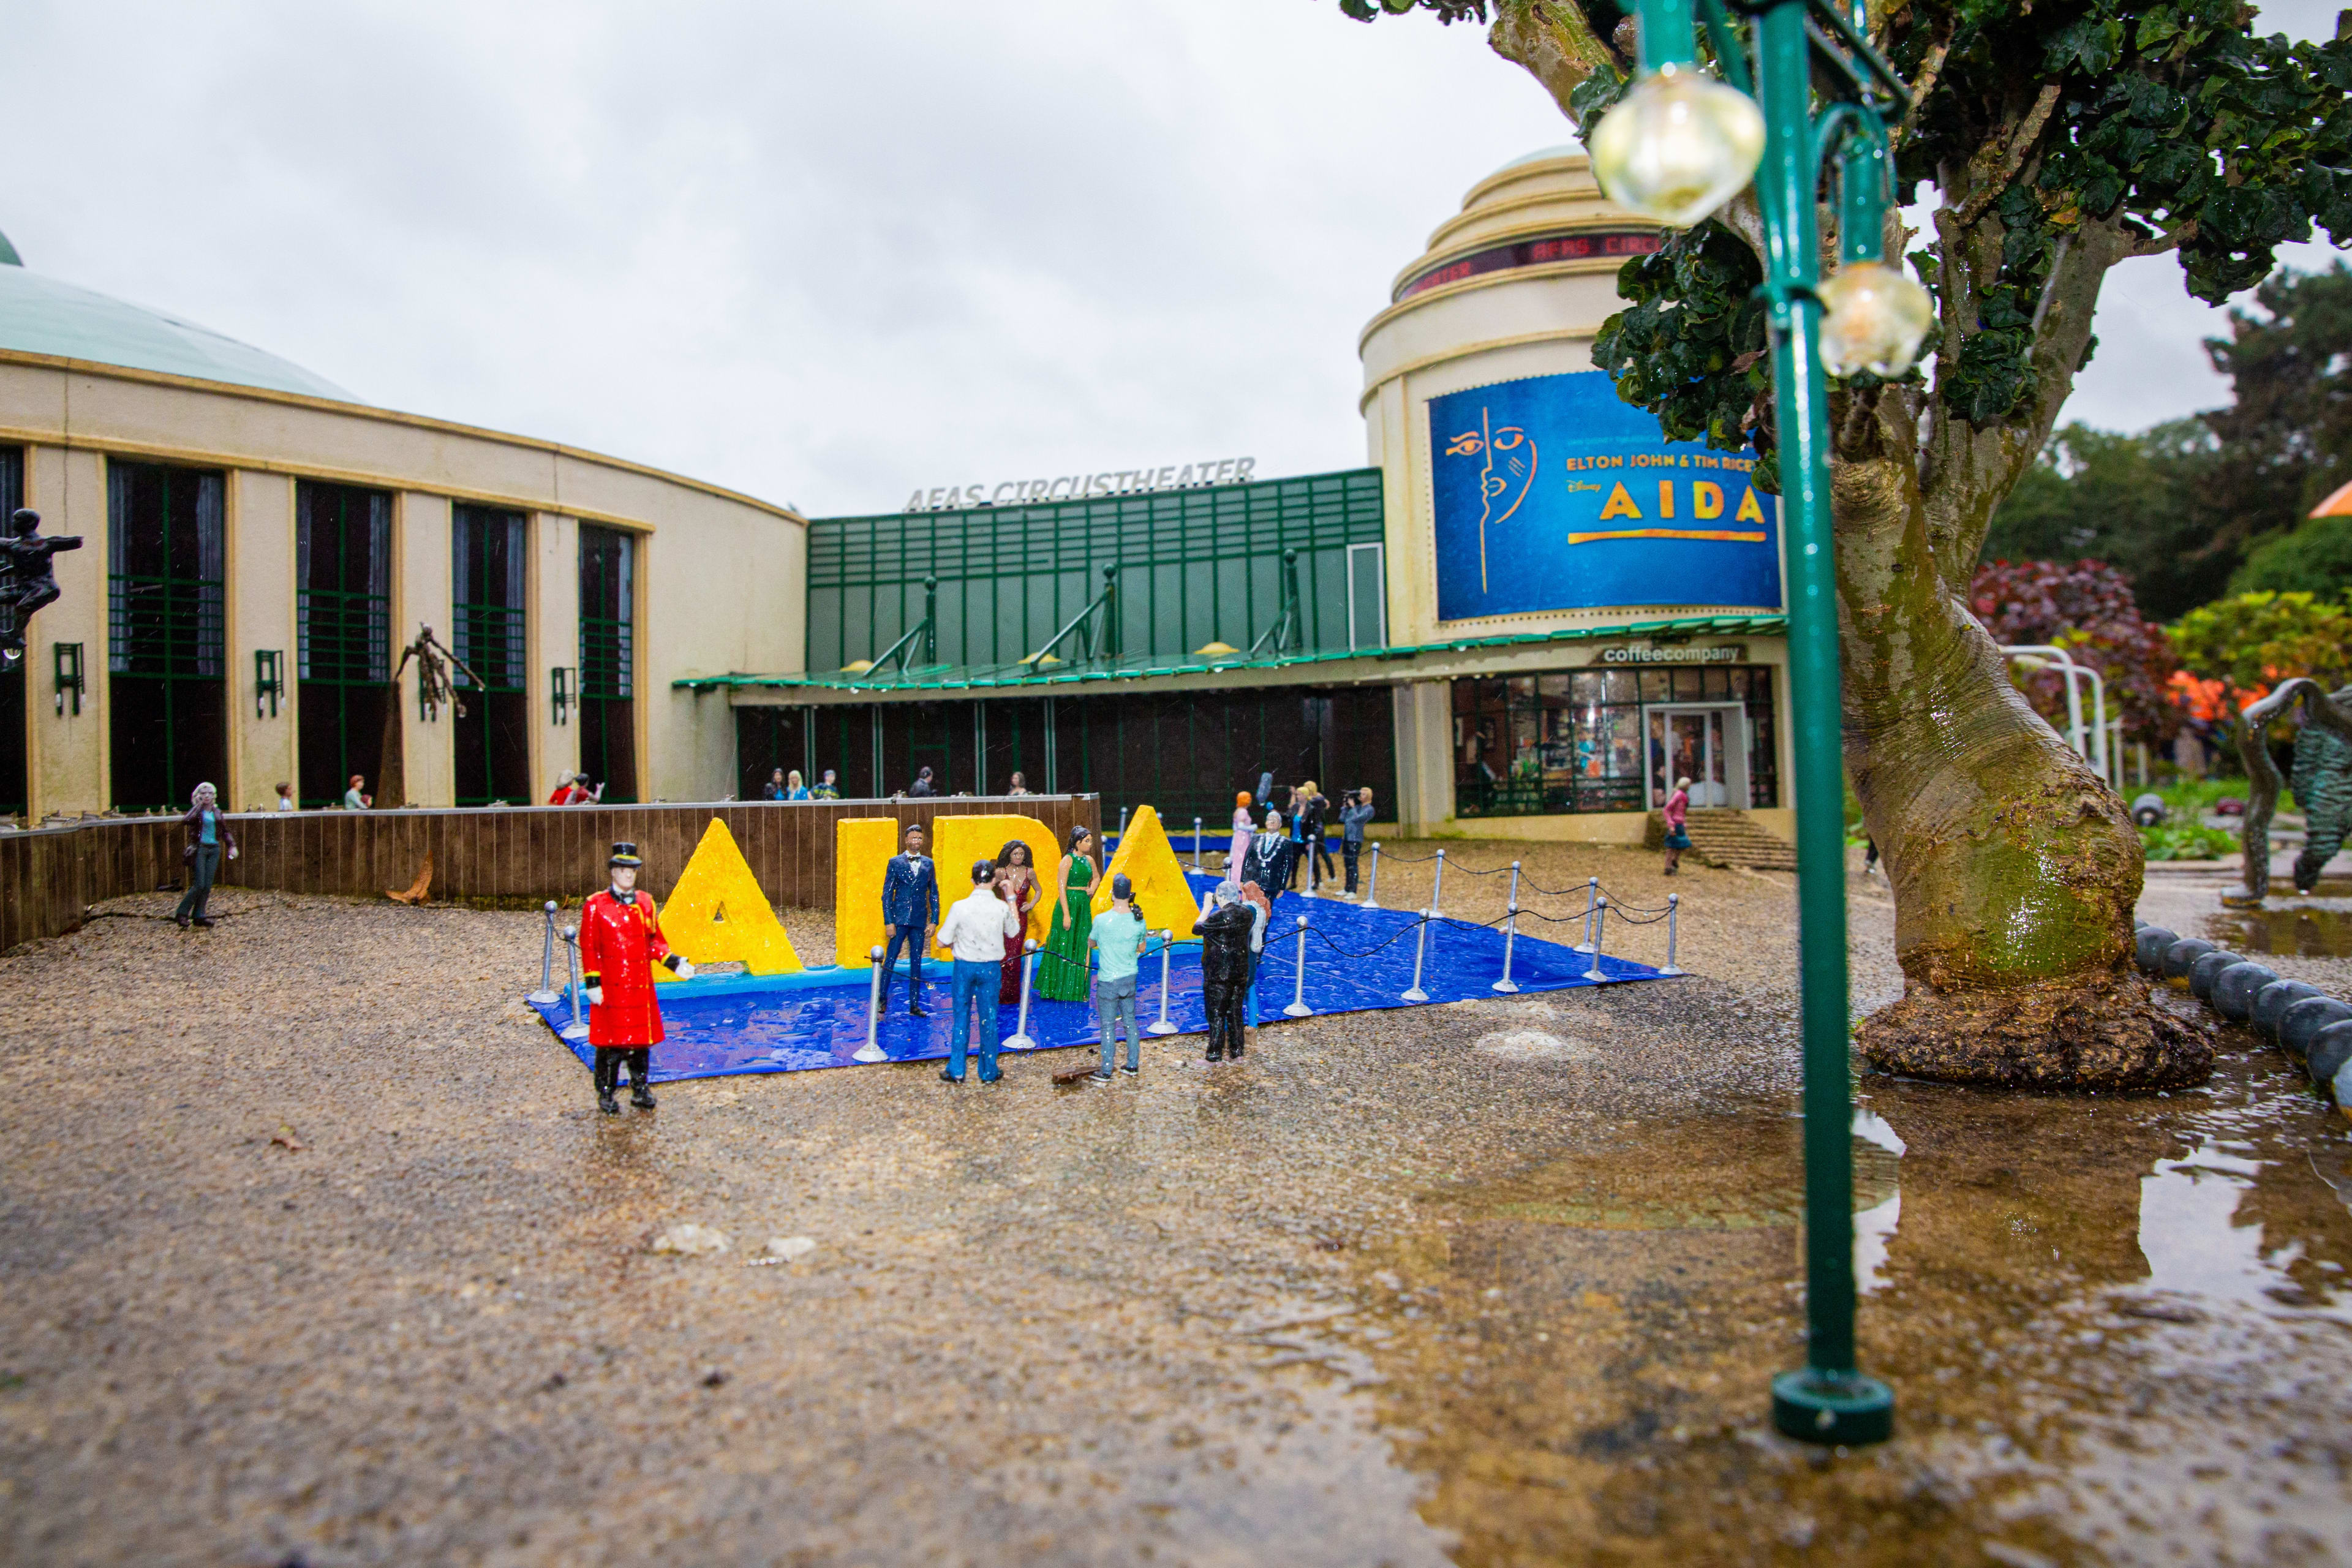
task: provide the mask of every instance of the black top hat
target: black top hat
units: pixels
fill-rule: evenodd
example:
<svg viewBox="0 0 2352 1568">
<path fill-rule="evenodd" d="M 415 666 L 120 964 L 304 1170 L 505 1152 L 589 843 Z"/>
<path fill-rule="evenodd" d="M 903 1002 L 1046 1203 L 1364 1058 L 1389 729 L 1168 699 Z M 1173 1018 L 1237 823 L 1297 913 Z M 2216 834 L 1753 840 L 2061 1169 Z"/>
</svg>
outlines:
<svg viewBox="0 0 2352 1568">
<path fill-rule="evenodd" d="M 643 861 L 637 851 L 637 846 L 635 842 L 622 841 L 614 844 L 608 866 L 614 868 L 626 867 L 635 868 L 643 866 Z"/>
</svg>

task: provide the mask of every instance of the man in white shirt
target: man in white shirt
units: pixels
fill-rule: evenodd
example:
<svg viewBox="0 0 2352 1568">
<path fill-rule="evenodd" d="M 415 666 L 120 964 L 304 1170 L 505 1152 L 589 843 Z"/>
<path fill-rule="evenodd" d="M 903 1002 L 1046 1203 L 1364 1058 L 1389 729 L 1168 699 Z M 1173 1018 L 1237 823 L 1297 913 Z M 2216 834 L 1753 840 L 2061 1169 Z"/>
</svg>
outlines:
<svg viewBox="0 0 2352 1568">
<path fill-rule="evenodd" d="M 940 1075 L 946 1082 L 961 1083 L 965 1075 L 968 1026 L 977 1015 L 980 1044 L 980 1082 L 985 1086 L 1000 1080 L 1001 1019 L 996 992 L 1001 980 L 1006 939 L 1021 934 L 1024 926 L 1017 911 L 998 897 L 993 883 L 996 868 L 992 861 L 981 860 L 971 866 L 972 892 L 951 907 L 938 931 L 938 940 L 953 952 L 953 1022 L 950 1032 L 949 1066 Z"/>
</svg>

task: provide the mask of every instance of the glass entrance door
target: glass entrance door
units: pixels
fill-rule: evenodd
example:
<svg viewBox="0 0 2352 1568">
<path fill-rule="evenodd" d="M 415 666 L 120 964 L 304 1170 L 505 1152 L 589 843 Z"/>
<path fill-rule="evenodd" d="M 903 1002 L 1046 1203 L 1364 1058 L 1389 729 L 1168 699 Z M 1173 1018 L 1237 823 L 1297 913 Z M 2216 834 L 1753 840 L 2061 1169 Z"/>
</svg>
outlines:
<svg viewBox="0 0 2352 1568">
<path fill-rule="evenodd" d="M 1690 778 L 1689 805 L 1696 809 L 1747 806 L 1749 798 L 1744 710 L 1738 704 L 1647 708 L 1649 807 L 1662 808 L 1679 778 Z"/>
</svg>

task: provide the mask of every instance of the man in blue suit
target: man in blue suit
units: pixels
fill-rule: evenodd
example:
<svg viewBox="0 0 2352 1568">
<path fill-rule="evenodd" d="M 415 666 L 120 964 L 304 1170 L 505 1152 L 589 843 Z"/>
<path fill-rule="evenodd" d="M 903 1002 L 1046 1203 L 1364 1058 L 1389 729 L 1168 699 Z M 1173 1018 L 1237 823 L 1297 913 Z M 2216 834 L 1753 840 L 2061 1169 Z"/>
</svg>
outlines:
<svg viewBox="0 0 2352 1568">
<path fill-rule="evenodd" d="M 929 1016 L 920 1005 L 923 957 L 929 931 L 940 919 L 940 904 L 934 864 L 924 853 L 926 839 L 923 828 L 918 825 L 906 830 L 904 851 L 888 861 L 883 891 L 883 914 L 891 932 L 887 947 L 881 991 L 886 1012 L 889 977 L 903 942 L 909 953 L 909 1014 L 919 1017 Z"/>
</svg>

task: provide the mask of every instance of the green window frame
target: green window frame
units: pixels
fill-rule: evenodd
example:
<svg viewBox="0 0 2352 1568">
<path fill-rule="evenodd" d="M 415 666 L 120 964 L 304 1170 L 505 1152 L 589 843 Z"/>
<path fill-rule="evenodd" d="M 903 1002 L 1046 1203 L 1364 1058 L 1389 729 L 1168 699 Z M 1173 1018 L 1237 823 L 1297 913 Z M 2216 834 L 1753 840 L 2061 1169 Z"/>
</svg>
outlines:
<svg viewBox="0 0 2352 1568">
<path fill-rule="evenodd" d="M 583 524 L 580 530 L 580 593 L 578 679 L 581 766 L 595 781 L 605 784 L 604 801 L 627 804 L 636 799 L 634 703 L 635 631 L 636 540 L 633 534 L 614 529 Z"/>
<path fill-rule="evenodd" d="M 452 715 L 457 770 L 455 799 L 461 807 L 534 799 L 529 767 L 527 556 L 528 518 L 520 511 L 458 504 L 452 510 L 452 650 L 461 663 L 451 674 L 466 712 Z"/>
<path fill-rule="evenodd" d="M 298 700 L 300 713 L 300 798 L 306 807 L 341 805 L 346 779 L 357 773 L 377 787 L 391 675 L 391 494 L 351 486 L 302 481 L 297 484 Z"/>
<path fill-rule="evenodd" d="M 108 650 L 110 797 L 118 810 L 185 810 L 195 784 L 210 781 L 226 787 L 226 729 L 225 543 L 225 474 L 163 465 L 110 459 L 107 466 L 109 518 Z"/>
</svg>

